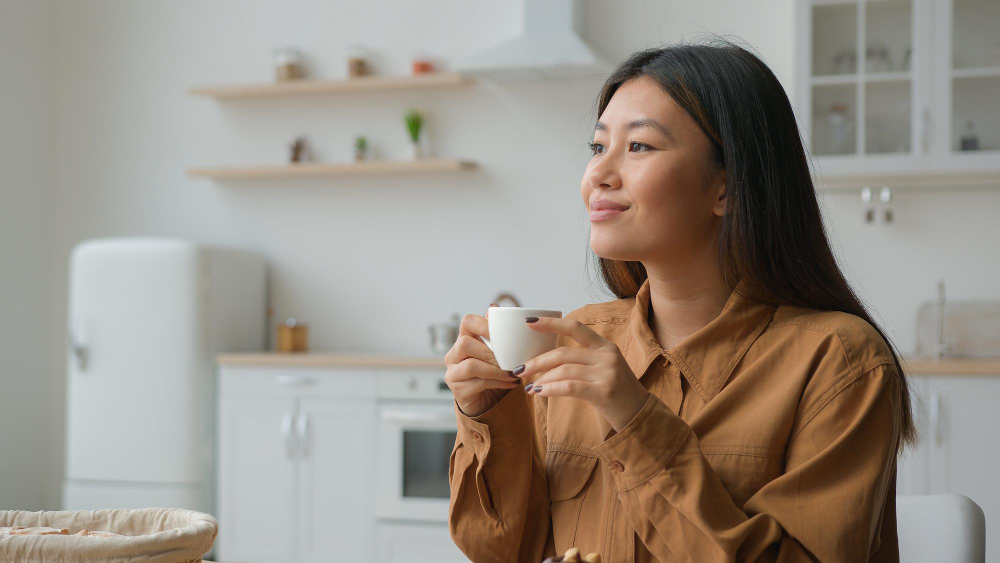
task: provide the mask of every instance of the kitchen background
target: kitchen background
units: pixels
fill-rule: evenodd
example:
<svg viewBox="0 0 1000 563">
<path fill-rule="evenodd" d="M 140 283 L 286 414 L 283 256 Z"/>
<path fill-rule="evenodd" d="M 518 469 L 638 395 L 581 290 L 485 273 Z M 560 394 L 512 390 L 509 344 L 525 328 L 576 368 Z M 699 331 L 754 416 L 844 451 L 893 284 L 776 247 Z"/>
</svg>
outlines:
<svg viewBox="0 0 1000 563">
<path fill-rule="evenodd" d="M 256 250 L 266 258 L 274 320 L 293 316 L 310 323 L 310 348 L 317 351 L 416 356 L 431 355 L 425 323 L 447 321 L 453 313 L 482 313 L 498 293 L 510 290 L 526 305 L 566 310 L 613 298 L 601 289 L 593 262 L 587 262 L 589 223 L 579 193 L 602 75 L 564 80 L 480 81 L 463 88 L 399 90 L 296 98 L 219 101 L 189 94 L 193 86 L 272 81 L 272 49 L 286 44 L 301 48 L 309 76 L 330 80 L 345 78 L 345 50 L 350 43 L 368 46 L 376 74 L 408 76 L 413 52 L 431 53 L 441 70 L 520 31 L 524 12 L 522 2 L 463 2 L 455 0 L 336 2 L 327 0 L 261 1 L 3 0 L 0 4 L 0 148 L 0 263 L 2 267 L 0 363 L 0 508 L 59 509 L 65 460 L 66 326 L 70 252 L 77 243 L 95 237 L 164 236 Z M 943 184 L 934 189 L 892 192 L 893 222 L 866 222 L 858 191 L 822 192 L 827 227 L 849 278 L 905 353 L 915 350 L 917 307 L 936 298 L 939 279 L 945 281 L 949 300 L 997 300 L 1000 268 L 995 241 L 1000 240 L 1000 185 L 968 189 Z M 797 104 L 799 33 L 795 0 L 588 1 L 578 3 L 583 38 L 609 61 L 618 62 L 636 49 L 715 33 L 740 38 L 756 48 Z M 286 160 L 290 139 L 303 133 L 317 161 L 349 161 L 355 135 L 366 134 L 378 158 L 405 159 L 408 147 L 400 116 L 411 106 L 424 108 L 431 153 L 476 162 L 476 168 L 454 173 L 217 182 L 187 175 L 188 167 L 230 164 L 277 164 Z"/>
</svg>

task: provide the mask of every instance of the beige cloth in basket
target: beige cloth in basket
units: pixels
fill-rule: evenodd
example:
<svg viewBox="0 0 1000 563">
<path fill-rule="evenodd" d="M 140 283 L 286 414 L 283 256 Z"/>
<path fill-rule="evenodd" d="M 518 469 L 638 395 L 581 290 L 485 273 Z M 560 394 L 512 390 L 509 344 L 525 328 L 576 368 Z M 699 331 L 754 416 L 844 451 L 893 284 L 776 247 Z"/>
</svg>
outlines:
<svg viewBox="0 0 1000 563">
<path fill-rule="evenodd" d="M 35 562 L 89 562 L 122 563 L 129 561 L 149 563 L 181 563 L 198 562 L 211 549 L 218 531 L 218 522 L 208 514 L 189 510 L 168 508 L 148 508 L 144 509 L 116 509 L 89 511 L 0 511 L 0 527 L 15 526 L 66 528 L 71 535 L 84 528 L 121 534 L 126 537 L 89 537 L 66 535 L 0 536 L 0 561 Z"/>
</svg>

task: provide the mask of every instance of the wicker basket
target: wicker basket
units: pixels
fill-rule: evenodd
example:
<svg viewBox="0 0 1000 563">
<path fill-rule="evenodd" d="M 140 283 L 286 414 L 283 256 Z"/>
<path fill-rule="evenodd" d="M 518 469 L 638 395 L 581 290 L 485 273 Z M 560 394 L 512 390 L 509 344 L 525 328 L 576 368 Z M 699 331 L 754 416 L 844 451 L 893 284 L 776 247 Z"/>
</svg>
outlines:
<svg viewBox="0 0 1000 563">
<path fill-rule="evenodd" d="M 218 522 L 210 515 L 189 510 L 166 508 L 147 508 L 86 511 L 0 511 L 0 527 L 20 526 L 66 528 L 71 535 L 82 529 L 105 531 L 120 534 L 127 537 L 89 537 L 66 535 L 0 535 L 0 561 L 35 562 L 108 562 L 183 563 L 198 562 L 211 549 L 218 531 Z"/>
</svg>

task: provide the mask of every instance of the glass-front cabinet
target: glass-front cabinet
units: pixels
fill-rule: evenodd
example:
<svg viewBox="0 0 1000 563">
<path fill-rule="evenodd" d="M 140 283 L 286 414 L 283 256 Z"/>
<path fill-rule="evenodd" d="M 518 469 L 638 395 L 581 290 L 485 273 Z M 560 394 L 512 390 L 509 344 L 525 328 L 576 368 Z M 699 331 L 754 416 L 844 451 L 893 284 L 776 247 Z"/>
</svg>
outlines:
<svg viewBox="0 0 1000 563">
<path fill-rule="evenodd" d="M 947 73 L 950 98 L 948 106 L 951 111 L 951 120 L 947 131 L 950 151 L 954 153 L 984 151 L 1000 154 L 1000 0 L 953 0 L 942 4 L 950 4 L 951 10 L 941 10 L 940 18 L 947 23 L 950 57 L 945 60 L 940 72 Z"/>
<path fill-rule="evenodd" d="M 821 175 L 893 175 L 1000 171 L 1000 0 L 799 0 L 797 7 L 797 112 L 808 148 Z"/>
</svg>

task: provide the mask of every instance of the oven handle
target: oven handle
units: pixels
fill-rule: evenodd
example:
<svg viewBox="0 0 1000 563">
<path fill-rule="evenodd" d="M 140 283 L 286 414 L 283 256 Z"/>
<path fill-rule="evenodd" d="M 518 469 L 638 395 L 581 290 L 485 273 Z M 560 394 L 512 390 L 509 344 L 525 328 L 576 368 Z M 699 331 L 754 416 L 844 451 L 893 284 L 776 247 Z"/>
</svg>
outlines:
<svg viewBox="0 0 1000 563">
<path fill-rule="evenodd" d="M 437 412 L 416 410 L 401 408 L 383 407 L 381 414 L 383 420 L 389 422 L 412 423 L 431 423 L 447 425 L 455 425 L 457 424 L 454 412 L 450 410 Z"/>
</svg>

